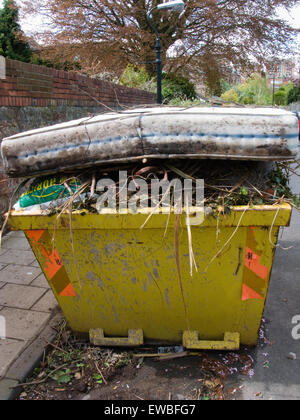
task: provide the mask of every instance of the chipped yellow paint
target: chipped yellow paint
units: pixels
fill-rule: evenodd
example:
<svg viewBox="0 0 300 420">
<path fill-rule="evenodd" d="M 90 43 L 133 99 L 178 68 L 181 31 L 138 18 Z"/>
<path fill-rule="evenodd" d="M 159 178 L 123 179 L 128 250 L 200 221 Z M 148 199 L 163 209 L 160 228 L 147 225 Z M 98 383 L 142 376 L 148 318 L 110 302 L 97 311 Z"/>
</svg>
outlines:
<svg viewBox="0 0 300 420">
<path fill-rule="evenodd" d="M 29 215 L 13 212 L 9 220 L 11 229 L 28 231 L 46 230 L 49 243 L 43 246 L 56 249 L 76 296 L 60 296 L 53 286 L 53 291 L 72 329 L 77 332 L 89 334 L 90 330 L 103 330 L 102 342 L 107 345 L 109 337 L 121 343 L 120 339 L 129 340 L 128 330 L 143 330 L 144 342 L 182 343 L 184 331 L 198 332 L 197 342 L 211 342 L 210 349 L 220 341 L 217 348 L 225 348 L 228 342 L 238 343 L 236 339 L 224 340 L 224 333 L 229 332 L 239 334 L 241 344 L 256 345 L 268 287 L 275 250 L 271 242 L 276 243 L 279 227 L 288 225 L 291 214 L 291 205 L 284 204 L 279 206 L 256 206 L 252 208 L 236 207 L 230 215 L 220 215 L 218 223 L 220 234 L 216 235 L 217 220 L 212 217 L 206 217 L 203 224 L 191 226 L 193 249 L 198 271 L 190 275 L 189 246 L 185 215 L 180 215 L 179 242 L 179 263 L 183 289 L 181 290 L 175 258 L 174 230 L 176 214 L 153 214 L 142 230 L 141 228 L 149 214 L 149 209 L 137 214 L 113 214 L 110 210 L 103 214 L 73 213 L 72 218 L 72 232 L 74 255 L 71 246 L 69 213 L 58 218 L 39 214 Z M 261 284 L 260 298 L 242 299 L 247 267 L 245 263 L 246 250 L 249 242 L 249 230 L 255 226 L 255 252 L 259 257 L 259 267 L 265 267 L 266 276 Z M 45 257 L 36 246 L 34 252 L 44 271 Z"/>
</svg>

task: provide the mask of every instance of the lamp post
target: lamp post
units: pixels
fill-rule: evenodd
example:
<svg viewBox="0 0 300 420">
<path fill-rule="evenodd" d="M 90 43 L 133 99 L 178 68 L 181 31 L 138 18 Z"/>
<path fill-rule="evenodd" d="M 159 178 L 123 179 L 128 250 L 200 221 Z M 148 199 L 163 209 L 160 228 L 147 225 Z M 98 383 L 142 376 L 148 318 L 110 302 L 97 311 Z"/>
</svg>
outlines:
<svg viewBox="0 0 300 420">
<path fill-rule="evenodd" d="M 270 75 L 272 79 L 272 106 L 276 105 L 275 104 L 275 70 L 273 74 L 272 72 L 271 75 Z"/>
<path fill-rule="evenodd" d="M 159 34 L 157 29 L 153 25 L 151 21 L 151 15 L 154 10 L 168 10 L 183 11 L 184 7 L 184 2 L 181 0 L 176 1 L 170 1 L 166 3 L 162 3 L 152 8 L 147 14 L 147 20 L 149 25 L 155 33 L 156 37 L 156 43 L 155 47 L 156 51 L 156 57 L 157 79 L 157 103 L 160 104 L 162 103 L 162 69 L 161 50 L 161 46 Z"/>
</svg>

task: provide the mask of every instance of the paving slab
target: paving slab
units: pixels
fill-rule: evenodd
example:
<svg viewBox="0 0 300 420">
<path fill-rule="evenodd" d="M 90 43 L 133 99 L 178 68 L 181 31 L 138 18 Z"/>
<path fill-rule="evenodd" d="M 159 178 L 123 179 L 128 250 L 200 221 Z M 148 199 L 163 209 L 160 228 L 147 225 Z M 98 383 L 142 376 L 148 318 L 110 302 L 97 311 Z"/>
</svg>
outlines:
<svg viewBox="0 0 300 420">
<path fill-rule="evenodd" d="M 45 294 L 45 290 L 41 288 L 11 284 L 8 283 L 1 288 L 0 299 L 0 305 L 8 307 L 23 309 L 29 309 Z"/>
<path fill-rule="evenodd" d="M 30 340 L 34 338 L 45 324 L 50 318 L 50 314 L 48 313 L 34 311 L 9 308 L 6 307 L 1 310 L 1 316 L 4 316 L 6 320 L 6 334 L 8 338 L 16 339 L 21 340 Z"/>
<path fill-rule="evenodd" d="M 41 274 L 41 269 L 37 268 L 38 267 L 21 266 L 13 264 L 10 264 L 0 271 L 0 284 L 2 280 L 2 282 L 18 284 L 23 285 L 29 285 L 36 278 Z"/>
<path fill-rule="evenodd" d="M 23 232 L 11 232 L 3 239 L 2 248 L 0 252 L 0 307 L 1 317 L 5 317 L 6 329 L 6 340 L 0 340 L 0 400 L 16 399 L 20 392 L 20 388 L 10 388 L 25 380 L 42 358 L 46 341 L 53 341 L 56 332 L 51 326 L 51 319 L 56 324 L 58 320 L 54 321 L 53 317 L 59 310 L 59 316 L 62 316 L 54 296 L 26 239 Z"/>
<path fill-rule="evenodd" d="M 0 401 L 13 400 L 16 398 L 19 393 L 19 392 L 18 388 L 11 388 L 13 387 L 17 385 L 18 385 L 18 381 L 4 378 L 6 379 L 4 379 L 0 380 Z"/>
<path fill-rule="evenodd" d="M 3 249 L 9 249 L 26 250 L 30 250 L 31 248 L 27 239 L 25 236 L 21 237 L 17 236 L 10 236 L 5 242 L 3 245 Z"/>
<path fill-rule="evenodd" d="M 31 266 L 40 268 L 40 265 L 36 259 L 29 265 Z"/>
<path fill-rule="evenodd" d="M 30 250 L 23 250 L 11 249 L 9 250 L 5 250 L 5 253 L 2 255 L 0 255 L 0 263 L 8 264 L 27 265 L 31 265 L 36 259 L 34 253 Z"/>
<path fill-rule="evenodd" d="M 3 248 L 3 243 L 2 246 L 0 250 L 0 256 L 1 256 L 8 252 L 8 250 Z"/>
<path fill-rule="evenodd" d="M 8 265 L 6 264 L 0 264 L 0 271 Z"/>
<path fill-rule="evenodd" d="M 52 291 L 53 290 L 48 290 L 46 294 L 30 309 L 42 312 L 52 312 L 58 305 L 57 301 Z"/>
<path fill-rule="evenodd" d="M 58 312 L 53 313 L 53 316 L 37 337 L 33 340 L 13 363 L 9 369 L 6 374 L 6 378 L 20 381 L 20 383 L 24 383 L 26 379 L 32 372 L 34 368 L 38 366 L 44 354 L 44 349 L 47 343 L 52 342 L 56 336 L 57 332 L 54 328 L 56 327 L 58 323 L 63 317 L 61 311 L 56 311 Z"/>
<path fill-rule="evenodd" d="M 26 238 L 26 237 L 23 231 L 19 230 L 21 231 L 11 231 L 7 236 L 8 238 L 15 237 L 21 237 Z"/>
<path fill-rule="evenodd" d="M 11 231 L 9 232 L 3 237 L 2 242 L 3 246 L 10 238 L 14 237 L 17 238 L 17 237 L 26 238 L 26 237 L 23 231 Z"/>
<path fill-rule="evenodd" d="M 50 288 L 49 284 L 46 278 L 42 272 L 35 280 L 34 279 L 30 285 L 32 286 L 45 288 L 46 289 L 50 289 Z"/>
<path fill-rule="evenodd" d="M 0 378 L 4 377 L 4 376 L 10 365 L 18 356 L 22 350 L 26 347 L 26 341 L 21 341 L 13 339 L 6 339 L 4 340 L 0 339 Z"/>
</svg>

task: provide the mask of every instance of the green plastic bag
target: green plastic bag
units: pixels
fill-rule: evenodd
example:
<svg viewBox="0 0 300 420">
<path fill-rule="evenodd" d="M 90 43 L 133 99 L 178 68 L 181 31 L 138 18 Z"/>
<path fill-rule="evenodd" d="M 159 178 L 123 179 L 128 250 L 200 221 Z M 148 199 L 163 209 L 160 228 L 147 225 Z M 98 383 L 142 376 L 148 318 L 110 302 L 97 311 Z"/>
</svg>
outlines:
<svg viewBox="0 0 300 420">
<path fill-rule="evenodd" d="M 73 194 L 80 186 L 80 182 L 73 178 L 69 178 L 65 176 L 51 176 L 38 178 L 34 180 L 29 189 L 29 190 L 22 194 L 18 202 L 20 208 L 26 208 L 31 206 L 45 203 L 49 202 L 66 197 L 70 197 L 70 192 L 68 188 L 64 185 L 65 180 Z"/>
</svg>

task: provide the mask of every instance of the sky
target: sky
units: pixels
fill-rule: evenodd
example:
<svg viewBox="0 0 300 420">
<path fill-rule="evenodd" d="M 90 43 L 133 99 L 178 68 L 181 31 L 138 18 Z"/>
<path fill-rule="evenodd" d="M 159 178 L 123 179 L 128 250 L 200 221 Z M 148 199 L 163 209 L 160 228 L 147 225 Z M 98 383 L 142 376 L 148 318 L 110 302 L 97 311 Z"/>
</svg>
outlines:
<svg viewBox="0 0 300 420">
<path fill-rule="evenodd" d="M 283 9 L 279 9 L 278 13 L 280 17 L 287 20 L 293 27 L 300 29 L 300 5 L 299 5 L 292 9 L 293 10 L 289 13 L 287 12 Z M 26 18 L 20 21 L 22 29 L 26 34 L 30 35 L 30 32 L 35 29 L 39 26 L 41 25 L 41 18 L 30 18 L 26 17 Z M 17 2 L 20 6 L 22 4 L 22 0 L 17 0 Z M 0 6 L 4 5 L 3 4 L 3 0 L 0 0 Z M 299 43 L 300 41 L 300 35 L 299 37 Z"/>
<path fill-rule="evenodd" d="M 300 5 L 292 9 L 292 12 L 288 13 L 287 11 L 283 9 L 279 10 L 279 16 L 286 20 L 295 28 L 300 29 Z"/>
</svg>

